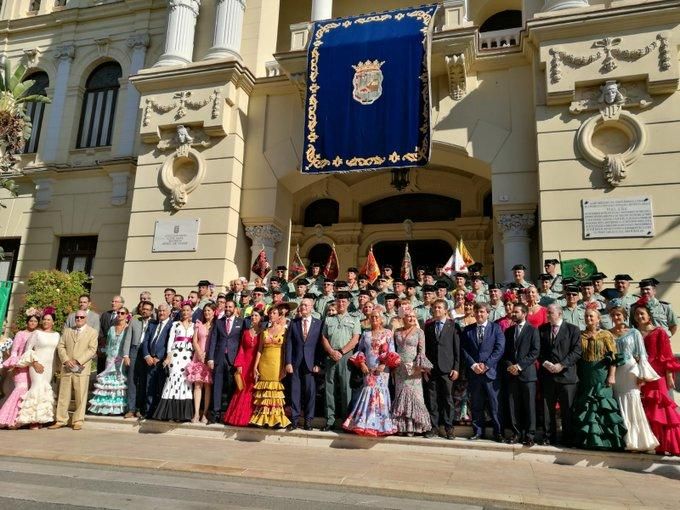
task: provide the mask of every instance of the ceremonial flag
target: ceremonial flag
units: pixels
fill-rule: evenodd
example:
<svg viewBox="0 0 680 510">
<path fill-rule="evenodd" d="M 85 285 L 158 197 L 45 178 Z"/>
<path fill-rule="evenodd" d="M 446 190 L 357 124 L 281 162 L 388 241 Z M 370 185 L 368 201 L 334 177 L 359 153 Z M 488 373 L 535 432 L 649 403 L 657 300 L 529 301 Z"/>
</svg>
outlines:
<svg viewBox="0 0 680 510">
<path fill-rule="evenodd" d="M 584 280 L 589 278 L 598 271 L 596 264 L 592 260 L 585 258 L 579 258 L 560 261 L 562 278 L 569 278 L 567 277 L 575 278 L 578 280 Z"/>
<path fill-rule="evenodd" d="M 373 284 L 377 279 L 380 275 L 380 268 L 373 254 L 372 245 L 371 245 L 365 262 L 361 269 L 360 273 L 367 275 L 370 283 Z"/>
<path fill-rule="evenodd" d="M 307 273 L 307 269 L 302 260 L 299 253 L 299 245 L 297 245 L 295 253 L 293 259 L 289 267 L 288 275 L 290 282 L 294 282 L 301 277 Z"/>
<path fill-rule="evenodd" d="M 401 264 L 400 277 L 405 280 L 409 279 L 413 279 L 414 277 L 412 262 L 410 254 L 408 248 L 408 244 L 406 244 L 404 256 Z"/>
<path fill-rule="evenodd" d="M 264 247 L 262 248 L 257 256 L 253 265 L 251 269 L 252 272 L 262 278 L 263 278 L 271 271 L 271 267 L 267 259 L 266 253 Z"/>
<path fill-rule="evenodd" d="M 324 277 L 328 279 L 335 280 L 339 277 L 339 264 L 335 246 L 333 243 L 331 254 L 330 252 L 329 258 L 324 268 L 323 273 Z"/>
<path fill-rule="evenodd" d="M 423 166 L 428 163 L 431 151 L 430 92 L 430 43 L 437 4 L 341 18 L 316 21 L 312 27 L 308 49 L 305 114 L 301 172 L 309 174 L 342 172 Z"/>
<path fill-rule="evenodd" d="M 448 276 L 451 276 L 455 272 L 468 273 L 468 266 L 474 263 L 474 260 L 461 238 L 457 244 L 453 254 L 446 263 L 442 271 Z"/>
<path fill-rule="evenodd" d="M 1 281 L 0 284 L 0 334 L 4 332 L 3 326 L 9 304 L 10 297 L 12 289 L 12 281 Z"/>
</svg>

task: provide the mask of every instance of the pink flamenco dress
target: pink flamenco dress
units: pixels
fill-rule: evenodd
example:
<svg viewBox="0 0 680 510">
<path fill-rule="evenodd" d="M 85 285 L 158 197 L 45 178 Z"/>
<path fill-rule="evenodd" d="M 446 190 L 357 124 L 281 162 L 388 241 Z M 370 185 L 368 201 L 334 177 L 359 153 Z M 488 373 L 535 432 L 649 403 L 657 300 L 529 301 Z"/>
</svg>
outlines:
<svg viewBox="0 0 680 510">
<path fill-rule="evenodd" d="M 680 363 L 675 359 L 671 347 L 669 337 L 662 327 L 657 327 L 644 337 L 644 341 L 649 363 L 660 377 L 656 380 L 646 382 L 641 388 L 643 407 L 653 433 L 660 443 L 655 452 L 660 454 L 669 453 L 680 457 L 680 413 L 674 401 L 670 398 L 666 381 L 666 373 L 680 371 Z"/>
<path fill-rule="evenodd" d="M 24 330 L 17 333 L 13 341 L 10 356 L 1 366 L 8 370 L 12 370 L 14 389 L 8 397 L 0 410 L 0 427 L 8 427 L 13 428 L 18 426 L 17 420 L 23 399 L 29 388 L 29 380 L 28 367 L 21 367 L 17 365 L 25 350 L 26 344 L 32 333 L 28 331 Z"/>
<path fill-rule="evenodd" d="M 195 383 L 212 384 L 213 380 L 213 375 L 211 370 L 206 363 L 200 360 L 199 357 L 198 352 L 194 352 L 193 359 L 187 366 L 185 370 L 186 378 L 190 383 Z M 206 353 L 209 346 L 209 336 L 210 330 L 200 321 L 196 321 L 195 326 L 197 333 L 197 342 L 202 352 Z"/>
<path fill-rule="evenodd" d="M 234 364 L 235 368 L 241 368 L 241 379 L 243 384 L 242 388 L 235 391 L 231 399 L 224 417 L 225 424 L 235 426 L 247 426 L 249 423 L 254 411 L 253 400 L 253 389 L 255 384 L 254 375 L 254 366 L 259 343 L 259 338 L 257 334 L 253 334 L 252 330 L 248 329 L 242 334 L 241 343 Z"/>
</svg>

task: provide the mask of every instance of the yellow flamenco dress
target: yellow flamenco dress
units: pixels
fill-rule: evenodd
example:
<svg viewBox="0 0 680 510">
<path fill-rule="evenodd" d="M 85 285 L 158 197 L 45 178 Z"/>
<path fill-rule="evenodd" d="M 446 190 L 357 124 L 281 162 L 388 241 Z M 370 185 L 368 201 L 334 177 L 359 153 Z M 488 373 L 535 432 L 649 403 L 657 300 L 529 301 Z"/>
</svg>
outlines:
<svg viewBox="0 0 680 510">
<path fill-rule="evenodd" d="M 259 379 L 254 387 L 253 399 L 254 411 L 250 421 L 250 425 L 273 427 L 286 427 L 291 423 L 284 413 L 284 387 L 280 380 L 280 376 L 282 368 L 282 352 L 285 336 L 285 330 L 278 335 L 272 335 L 268 329 L 262 333 L 263 337 L 263 346 L 258 368 L 259 372 Z"/>
</svg>

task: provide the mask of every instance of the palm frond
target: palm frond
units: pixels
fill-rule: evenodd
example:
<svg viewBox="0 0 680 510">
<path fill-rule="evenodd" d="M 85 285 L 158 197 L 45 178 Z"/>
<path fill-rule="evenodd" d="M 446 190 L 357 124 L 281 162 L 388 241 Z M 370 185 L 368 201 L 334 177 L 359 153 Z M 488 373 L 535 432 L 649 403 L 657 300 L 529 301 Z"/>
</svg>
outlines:
<svg viewBox="0 0 680 510">
<path fill-rule="evenodd" d="M 49 97 L 37 94 L 33 95 L 21 97 L 16 100 L 16 103 L 39 102 L 42 103 L 50 104 L 51 100 Z"/>
<path fill-rule="evenodd" d="M 14 91 L 17 86 L 21 83 L 21 81 L 25 74 L 27 67 L 21 62 L 16 68 L 12 74 L 9 80 L 9 89 Z M 16 93 L 15 96 L 16 98 Z"/>
</svg>

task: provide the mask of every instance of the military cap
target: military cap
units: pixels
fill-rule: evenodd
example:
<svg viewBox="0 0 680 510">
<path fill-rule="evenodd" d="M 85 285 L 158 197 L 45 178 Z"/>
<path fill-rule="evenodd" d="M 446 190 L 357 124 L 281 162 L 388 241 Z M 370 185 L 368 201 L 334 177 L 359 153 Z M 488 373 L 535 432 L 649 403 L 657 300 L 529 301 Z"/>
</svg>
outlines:
<svg viewBox="0 0 680 510">
<path fill-rule="evenodd" d="M 575 285 L 571 284 L 570 285 L 566 285 L 563 290 L 567 293 L 579 293 L 580 291 L 579 287 Z"/>
<path fill-rule="evenodd" d="M 495 283 L 493 283 L 488 285 L 488 290 L 502 290 L 502 287 L 499 285 Z"/>
<path fill-rule="evenodd" d="M 655 287 L 660 283 L 657 279 L 652 277 L 653 278 L 649 278 L 643 279 L 639 282 L 639 286 L 640 288 L 649 287 Z"/>
<path fill-rule="evenodd" d="M 436 292 L 436 288 L 435 285 L 423 285 L 422 289 L 423 293 L 430 292 Z"/>
<path fill-rule="evenodd" d="M 509 290 L 520 290 L 524 288 L 520 285 L 514 282 L 513 282 L 506 284 L 506 288 Z"/>
<path fill-rule="evenodd" d="M 581 281 L 580 281 L 579 285 L 581 286 L 579 287 L 591 286 L 595 285 L 594 284 L 592 279 L 586 279 Z"/>
<path fill-rule="evenodd" d="M 360 280 L 369 280 L 369 279 L 367 275 L 362 273 L 363 274 L 359 274 L 357 279 Z"/>
<path fill-rule="evenodd" d="M 274 276 L 269 279 L 270 283 L 273 282 L 279 282 L 280 284 L 281 279 L 279 277 L 275 276 Z"/>
<path fill-rule="evenodd" d="M 314 294 L 310 293 L 305 293 L 303 296 L 304 299 L 312 299 L 312 300 L 316 299 L 316 296 Z"/>
<path fill-rule="evenodd" d="M 387 278 L 384 274 L 381 274 L 378 278 L 379 281 L 386 281 L 388 280 L 388 276 Z"/>
<path fill-rule="evenodd" d="M 552 276 L 546 273 L 542 273 L 538 275 L 537 280 L 540 281 L 548 281 L 552 280 Z"/>
<path fill-rule="evenodd" d="M 310 267 L 315 268 L 313 267 L 320 268 L 322 267 L 321 263 L 317 262 L 313 262 L 310 266 Z"/>
<path fill-rule="evenodd" d="M 610 288 L 606 289 L 603 289 L 600 294 L 607 300 L 611 300 L 620 296 L 620 293 L 615 289 Z"/>
<path fill-rule="evenodd" d="M 303 278 L 300 279 L 296 281 L 296 283 L 297 286 L 304 285 L 306 286 L 309 285 L 309 281 L 307 279 Z"/>
<path fill-rule="evenodd" d="M 607 275 L 601 272 L 596 272 L 591 275 L 591 279 L 594 280 L 603 280 L 607 278 Z"/>
<path fill-rule="evenodd" d="M 394 300 L 398 299 L 398 296 L 394 293 L 389 293 L 384 295 L 384 300 Z"/>
<path fill-rule="evenodd" d="M 393 284 L 398 284 L 396 283 L 404 284 L 404 280 L 401 278 L 394 278 L 393 280 Z"/>
<path fill-rule="evenodd" d="M 480 280 L 478 281 L 483 281 L 483 277 L 480 275 L 474 275 L 470 277 L 471 282 L 472 281 L 475 281 Z"/>
<path fill-rule="evenodd" d="M 614 281 L 633 281 L 633 279 L 630 275 L 626 274 L 618 274 L 614 276 Z"/>
<path fill-rule="evenodd" d="M 558 265 L 560 260 L 552 258 L 554 259 L 545 259 L 544 262 L 544 266 L 547 265 Z"/>
<path fill-rule="evenodd" d="M 567 277 L 562 280 L 563 285 L 573 285 L 577 283 L 578 283 L 577 279 L 573 277 Z"/>
<path fill-rule="evenodd" d="M 427 270 L 426 266 L 417 266 L 416 272 L 421 271 L 425 272 Z"/>
<path fill-rule="evenodd" d="M 272 295 L 276 295 L 283 294 L 283 291 L 280 289 L 276 289 L 271 291 Z"/>
<path fill-rule="evenodd" d="M 412 279 L 409 279 L 405 281 L 405 286 L 408 288 L 414 288 L 418 286 L 418 282 L 416 280 Z"/>
<path fill-rule="evenodd" d="M 354 267 L 351 267 L 347 269 L 347 272 L 352 272 L 356 274 L 359 272 L 358 268 Z"/>
<path fill-rule="evenodd" d="M 384 265 L 383 266 L 383 270 L 386 269 L 393 269 L 393 266 L 390 264 L 386 264 Z"/>
<path fill-rule="evenodd" d="M 335 295 L 336 300 L 343 299 L 351 300 L 351 294 L 347 291 L 340 291 Z"/>
<path fill-rule="evenodd" d="M 335 282 L 334 280 L 329 278 L 325 278 L 323 282 L 325 284 L 335 284 Z"/>
<path fill-rule="evenodd" d="M 251 292 L 250 290 L 246 289 L 244 289 L 241 293 L 241 297 L 250 297 L 252 293 Z"/>
<path fill-rule="evenodd" d="M 347 287 L 347 282 L 343 280 L 337 280 L 334 282 L 334 286 L 339 287 Z"/>
<path fill-rule="evenodd" d="M 276 266 L 276 271 L 286 271 L 287 269 L 288 268 L 284 265 L 278 265 L 280 266 Z"/>
<path fill-rule="evenodd" d="M 481 272 L 482 268 L 483 268 L 483 264 L 479 262 L 476 262 L 467 267 L 470 272 Z"/>
<path fill-rule="evenodd" d="M 527 269 L 525 265 L 521 264 L 517 264 L 512 267 L 512 269 L 513 271 L 518 270 L 525 270 Z"/>
<path fill-rule="evenodd" d="M 449 288 L 449 284 L 446 281 L 442 280 L 437 280 L 434 285 L 434 286 L 436 289 L 443 288 L 447 289 Z M 427 286 L 423 287 L 423 291 L 424 289 L 429 286 Z"/>
<path fill-rule="evenodd" d="M 267 290 L 263 287 L 255 287 L 252 291 L 253 293 L 258 292 L 264 294 L 266 294 Z"/>
<path fill-rule="evenodd" d="M 211 285 L 211 283 L 207 280 L 201 280 L 197 283 L 197 287 L 205 286 L 207 287 Z"/>
<path fill-rule="evenodd" d="M 466 273 L 460 272 L 456 272 L 455 274 L 454 272 L 454 277 L 461 277 L 467 279 L 468 275 Z"/>
</svg>

